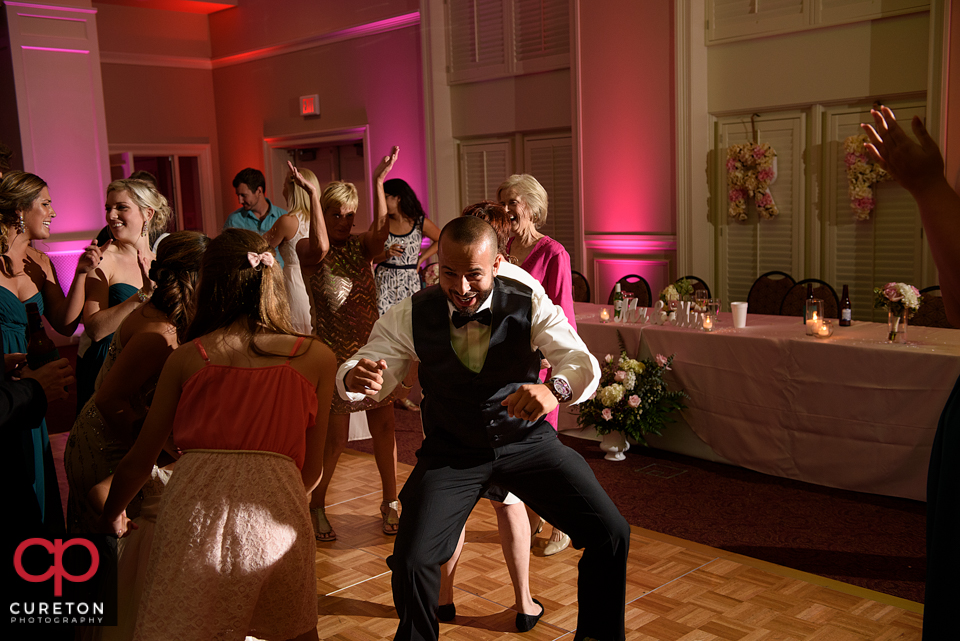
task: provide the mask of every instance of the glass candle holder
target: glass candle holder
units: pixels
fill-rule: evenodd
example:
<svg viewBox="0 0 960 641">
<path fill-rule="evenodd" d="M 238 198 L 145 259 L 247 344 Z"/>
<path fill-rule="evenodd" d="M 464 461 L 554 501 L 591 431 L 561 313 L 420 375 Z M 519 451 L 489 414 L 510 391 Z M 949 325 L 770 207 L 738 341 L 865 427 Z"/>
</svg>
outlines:
<svg viewBox="0 0 960 641">
<path fill-rule="evenodd" d="M 706 332 L 711 332 L 714 330 L 716 323 L 716 314 L 709 305 L 706 310 L 701 315 L 701 329 Z"/>
<path fill-rule="evenodd" d="M 607 308 L 601 308 L 599 316 L 600 316 L 600 322 L 605 323 L 609 322 L 610 318 L 609 312 Z"/>
<path fill-rule="evenodd" d="M 819 328 L 820 324 L 823 319 L 823 301 L 820 299 L 806 299 L 805 304 L 805 308 L 804 321 L 807 335 L 814 335 Z"/>
<path fill-rule="evenodd" d="M 819 323 L 815 335 L 818 338 L 828 338 L 833 335 L 834 329 L 834 325 L 832 321 L 827 319 L 822 319 Z"/>
</svg>

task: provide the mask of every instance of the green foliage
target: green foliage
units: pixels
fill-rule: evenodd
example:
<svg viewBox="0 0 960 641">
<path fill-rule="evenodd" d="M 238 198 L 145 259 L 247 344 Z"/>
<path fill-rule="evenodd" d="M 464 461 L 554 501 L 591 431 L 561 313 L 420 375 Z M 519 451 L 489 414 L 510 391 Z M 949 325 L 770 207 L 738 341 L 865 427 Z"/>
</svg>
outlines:
<svg viewBox="0 0 960 641">
<path fill-rule="evenodd" d="M 642 444 L 646 445 L 645 434 L 661 435 L 666 423 L 676 422 L 671 413 L 685 409 L 684 399 L 689 397 L 682 391 L 669 391 L 662 377 L 674 360 L 675 354 L 668 357 L 658 355 L 653 359 L 632 358 L 627 355 L 622 336 L 618 333 L 620 354 L 618 358 L 608 354 L 601 365 L 601 381 L 596 393 L 592 398 L 579 404 L 578 424 L 582 427 L 593 425 L 600 436 L 616 430 Z"/>
</svg>

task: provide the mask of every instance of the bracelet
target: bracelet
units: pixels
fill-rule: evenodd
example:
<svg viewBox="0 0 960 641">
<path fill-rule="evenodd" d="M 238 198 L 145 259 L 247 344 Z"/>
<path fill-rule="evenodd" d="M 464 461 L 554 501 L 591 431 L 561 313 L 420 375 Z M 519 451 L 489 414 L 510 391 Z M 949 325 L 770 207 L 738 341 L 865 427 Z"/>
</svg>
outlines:
<svg viewBox="0 0 960 641">
<path fill-rule="evenodd" d="M 406 385 L 405 385 L 403 381 L 399 381 L 399 386 L 402 388 L 407 390 L 411 390 L 413 386 L 411 384 L 410 386 Z"/>
<path fill-rule="evenodd" d="M 141 304 L 146 302 L 150 300 L 152 296 L 152 293 L 150 294 L 145 293 L 142 288 L 137 291 L 137 295 L 138 299 Z"/>
</svg>

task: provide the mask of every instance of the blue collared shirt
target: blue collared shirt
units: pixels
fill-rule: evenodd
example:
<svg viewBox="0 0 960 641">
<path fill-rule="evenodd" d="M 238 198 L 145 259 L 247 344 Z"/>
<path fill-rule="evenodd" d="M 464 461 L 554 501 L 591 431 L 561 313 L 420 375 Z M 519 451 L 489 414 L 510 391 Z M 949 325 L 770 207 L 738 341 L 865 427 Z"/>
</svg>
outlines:
<svg viewBox="0 0 960 641">
<path fill-rule="evenodd" d="M 289 212 L 274 205 L 268 198 L 267 201 L 269 206 L 265 216 L 260 220 L 253 211 L 241 208 L 231 213 L 227 218 L 222 229 L 234 228 L 245 229 L 257 232 L 262 235 L 271 229 L 278 219 Z M 284 265 L 282 257 L 276 251 L 276 257 L 282 269 Z"/>
</svg>

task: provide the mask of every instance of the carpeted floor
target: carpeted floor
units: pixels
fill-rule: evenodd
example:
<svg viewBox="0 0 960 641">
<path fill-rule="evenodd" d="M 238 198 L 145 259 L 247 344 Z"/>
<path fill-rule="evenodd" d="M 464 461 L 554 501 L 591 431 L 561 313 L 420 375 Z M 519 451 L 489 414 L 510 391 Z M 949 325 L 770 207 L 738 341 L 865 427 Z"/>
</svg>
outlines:
<svg viewBox="0 0 960 641">
<path fill-rule="evenodd" d="M 606 461 L 596 442 L 560 435 L 563 442 L 582 454 L 629 524 L 923 603 L 925 563 L 925 503 L 839 490 L 769 476 L 741 468 L 701 460 L 647 448 L 632 448 L 623 462 Z M 397 410 L 396 432 L 399 461 L 415 465 L 415 452 L 423 438 L 418 413 Z M 371 440 L 350 442 L 352 449 L 372 453 Z"/>
</svg>

